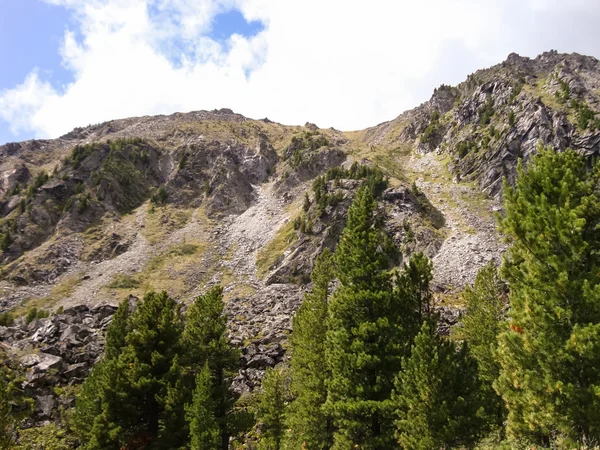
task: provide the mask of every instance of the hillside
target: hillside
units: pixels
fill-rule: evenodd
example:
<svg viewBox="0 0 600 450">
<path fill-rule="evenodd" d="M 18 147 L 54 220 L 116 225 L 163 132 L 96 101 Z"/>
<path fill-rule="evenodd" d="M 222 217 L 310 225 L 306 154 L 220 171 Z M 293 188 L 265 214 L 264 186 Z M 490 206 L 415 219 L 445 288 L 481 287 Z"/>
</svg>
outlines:
<svg viewBox="0 0 600 450">
<path fill-rule="evenodd" d="M 401 251 L 398 264 L 417 251 L 423 251 L 434 263 L 433 291 L 453 324 L 461 306 L 457 294 L 474 281 L 477 271 L 491 260 L 498 262 L 505 246 L 496 229 L 495 212 L 499 211 L 503 177 L 514 183 L 518 159 L 528 162 L 540 143 L 562 150 L 569 147 L 590 157 L 600 154 L 600 62 L 592 57 L 547 52 L 532 60 L 512 54 L 501 64 L 475 72 L 457 86 L 439 86 L 430 100 L 388 122 L 361 131 L 345 132 L 313 125 L 285 126 L 266 119 L 252 120 L 224 109 L 118 120 L 76 129 L 59 139 L 30 141 L 0 145 L 0 310 L 21 317 L 33 308 L 58 314 L 26 325 L 22 319 L 12 328 L 0 327 L 0 341 L 19 352 L 49 351 L 69 337 L 62 335 L 68 324 L 82 325 L 91 313 L 90 334 L 101 336 L 107 311 L 129 295 L 139 297 L 151 290 L 164 290 L 185 304 L 217 283 L 224 287 L 231 340 L 243 350 L 246 367 L 238 378 L 240 391 L 253 389 L 264 369 L 284 359 L 292 316 L 306 290 L 315 258 L 325 248 L 334 249 L 359 180 L 370 175 L 355 168 L 362 166 L 381 170 L 390 182 L 380 197 L 379 206 L 386 214 L 385 228 Z M 94 358 L 81 361 L 72 350 L 54 352 L 63 371 L 85 362 L 77 378 L 83 378 Z M 54 417 L 54 409 L 38 410 L 39 418 Z M 48 334 L 48 322 L 59 323 L 53 335 Z M 326 195 L 322 203 L 315 196 Z"/>
</svg>

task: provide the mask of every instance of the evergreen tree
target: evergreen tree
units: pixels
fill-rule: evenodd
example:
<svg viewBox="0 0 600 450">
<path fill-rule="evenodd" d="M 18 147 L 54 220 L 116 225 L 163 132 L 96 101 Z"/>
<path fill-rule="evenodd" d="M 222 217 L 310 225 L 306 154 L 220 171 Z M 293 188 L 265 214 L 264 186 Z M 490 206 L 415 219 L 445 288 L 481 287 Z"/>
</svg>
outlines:
<svg viewBox="0 0 600 450">
<path fill-rule="evenodd" d="M 113 429 L 116 421 L 111 417 L 119 414 L 121 398 L 115 395 L 114 389 L 121 376 L 118 372 L 116 361 L 125 343 L 125 338 L 129 330 L 129 301 L 124 299 L 115 313 L 107 329 L 105 343 L 105 352 L 102 360 L 97 363 L 82 385 L 78 395 L 73 421 L 78 434 L 86 444 L 85 448 L 118 448 L 114 440 L 112 447 L 110 435 L 112 430 L 113 437 L 119 433 L 118 427 Z"/>
<path fill-rule="evenodd" d="M 333 449 L 347 449 L 357 445 L 365 449 L 390 449 L 395 447 L 392 424 L 389 415 L 388 406 L 395 374 L 399 368 L 403 349 L 399 297 L 393 293 L 391 276 L 388 269 L 393 251 L 390 240 L 383 231 L 381 218 L 377 213 L 377 205 L 369 188 L 364 186 L 359 189 L 349 210 L 347 222 L 334 255 L 336 274 L 340 284 L 330 301 L 326 356 L 331 372 L 328 382 L 327 410 L 333 417 L 336 429 Z"/>
<path fill-rule="evenodd" d="M 180 378 L 180 374 L 173 373 L 172 366 L 180 352 L 180 339 L 183 326 L 179 305 L 164 292 L 160 293 L 153 292 L 145 295 L 143 301 L 139 303 L 131 322 L 132 332 L 128 333 L 125 340 L 126 344 L 119 357 L 118 368 L 125 376 L 124 390 L 128 393 L 130 415 L 125 413 L 122 419 L 124 426 L 131 438 L 146 438 L 153 441 L 155 448 L 163 448 L 161 441 L 169 441 L 169 433 L 179 431 L 161 429 L 164 409 L 164 402 L 170 387 Z"/>
<path fill-rule="evenodd" d="M 420 331 L 422 323 L 426 320 L 435 321 L 435 315 L 433 307 L 433 296 L 431 292 L 430 285 L 433 275 L 433 264 L 423 253 L 419 252 L 412 255 L 397 278 L 397 285 L 395 293 L 400 299 L 402 308 L 401 317 L 404 334 L 404 342 L 405 346 L 403 355 L 407 357 L 410 353 L 410 347 L 415 337 Z"/>
<path fill-rule="evenodd" d="M 221 440 L 221 431 L 215 415 L 216 406 L 213 400 L 213 391 L 211 379 L 211 371 L 206 363 L 201 371 L 197 375 L 191 404 L 186 406 L 186 416 L 189 423 L 190 433 L 190 450 L 217 450 L 222 447 Z"/>
<path fill-rule="evenodd" d="M 227 318 L 224 312 L 224 305 L 222 297 L 223 289 L 219 286 L 214 286 L 205 295 L 197 297 L 188 310 L 186 323 L 182 338 L 183 346 L 186 352 L 187 364 L 192 369 L 191 374 L 197 374 L 204 365 L 208 364 L 211 375 L 212 403 L 215 408 L 213 412 L 219 425 L 221 440 L 221 449 L 227 450 L 229 445 L 229 439 L 231 432 L 231 410 L 234 403 L 234 398 L 230 389 L 231 379 L 239 364 L 240 355 L 231 345 L 227 337 Z"/>
<path fill-rule="evenodd" d="M 504 310 L 505 306 L 505 286 L 500 278 L 496 265 L 492 261 L 478 271 L 473 287 L 467 287 L 462 295 L 466 306 L 466 311 L 462 321 L 462 328 L 458 329 L 457 334 L 468 342 L 470 352 L 477 361 L 478 367 L 478 376 L 482 385 L 482 391 L 486 399 L 487 409 L 496 425 L 502 425 L 505 415 L 503 400 L 494 391 L 493 384 L 499 377 L 500 367 L 497 357 L 498 336 L 505 326 Z"/>
<path fill-rule="evenodd" d="M 327 331 L 329 286 L 332 280 L 331 254 L 327 248 L 318 257 L 311 276 L 313 283 L 312 291 L 306 295 L 293 320 L 291 370 L 292 368 L 292 390 L 296 396 L 291 406 L 287 423 L 290 429 L 290 448 L 300 448 L 304 442 L 307 448 L 318 450 L 331 448 L 332 442 L 332 429 L 331 419 L 323 409 L 327 396 L 326 380 L 330 377 L 326 356 L 326 335 Z"/>
<path fill-rule="evenodd" d="M 105 344 L 105 350 L 104 359 L 112 360 L 117 359 L 126 343 L 126 337 L 130 329 L 130 307 L 129 299 L 124 299 L 113 316 L 110 324 L 106 331 Z"/>
<path fill-rule="evenodd" d="M 164 292 L 159 294 L 151 292 L 145 295 L 130 319 L 126 301 L 120 307 L 107 332 L 107 343 L 106 356 L 94 369 L 84 384 L 76 409 L 76 425 L 85 441 L 84 447 L 91 449 L 116 449 L 133 445 L 151 448 L 177 448 L 186 443 L 177 440 L 180 430 L 166 426 L 174 421 L 169 407 L 173 394 L 173 388 L 181 377 L 177 358 L 183 325 L 179 305 Z"/>
<path fill-rule="evenodd" d="M 561 434 L 572 440 L 600 441 L 600 300 L 600 271 L 598 255 L 600 250 L 600 203 L 597 193 L 600 172 L 598 166 L 591 170 L 585 158 L 570 150 L 558 154 L 551 149 L 540 149 L 539 154 L 532 159 L 526 171 L 519 163 L 516 188 L 505 187 L 505 216 L 501 222 L 501 228 L 511 243 L 502 272 L 510 287 L 510 328 L 500 335 L 498 353 L 501 369 L 496 387 L 505 400 L 508 410 L 508 432 L 513 436 L 547 442 L 552 434 Z"/>
<path fill-rule="evenodd" d="M 398 440 L 404 450 L 427 450 L 441 448 L 452 448 L 469 447 L 475 442 L 482 425 L 476 362 L 468 355 L 466 345 L 458 352 L 453 344 L 439 336 L 430 322 L 425 320 L 415 340 L 410 357 L 403 360 L 403 369 L 396 381 L 396 390 L 393 401 L 399 417 L 396 423 Z"/>
<path fill-rule="evenodd" d="M 260 450 L 281 450 L 286 428 L 285 423 L 286 408 L 290 400 L 289 376 L 286 369 L 282 367 L 276 367 L 274 368 L 268 368 L 262 381 L 262 391 L 258 398 L 258 403 L 256 409 L 256 416 L 261 426 Z"/>
<path fill-rule="evenodd" d="M 14 444 L 14 424 L 9 385 L 2 370 L 0 368 L 0 450 L 8 450 L 13 448 Z"/>
</svg>

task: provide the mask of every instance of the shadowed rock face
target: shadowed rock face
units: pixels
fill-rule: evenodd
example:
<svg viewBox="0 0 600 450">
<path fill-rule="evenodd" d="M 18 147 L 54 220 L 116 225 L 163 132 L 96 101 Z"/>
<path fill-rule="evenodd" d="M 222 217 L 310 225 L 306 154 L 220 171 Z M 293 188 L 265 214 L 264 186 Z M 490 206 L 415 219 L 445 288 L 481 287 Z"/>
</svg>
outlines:
<svg viewBox="0 0 600 450">
<path fill-rule="evenodd" d="M 355 133 L 320 129 L 317 125 L 285 126 L 269 120 L 252 120 L 226 109 L 117 120 L 77 129 L 56 140 L 34 140 L 0 146 L 0 235 L 4 248 L 0 254 L 0 313 L 32 301 L 53 312 L 62 305 L 65 312 L 26 324 L 21 318 L 12 328 L 0 327 L 0 346 L 26 374 L 25 389 L 37 399 L 34 421 L 55 420 L 59 408 L 73 406 L 73 396 L 57 396 L 52 387 L 81 383 L 103 351 L 103 333 L 121 298 L 143 295 L 145 289 L 165 290 L 182 302 L 189 302 L 217 282 L 224 286 L 230 339 L 242 352 L 242 368 L 232 384 L 238 393 L 254 390 L 259 384 L 265 369 L 285 360 L 293 315 L 310 285 L 309 277 L 315 258 L 324 248 L 335 249 L 350 203 L 362 181 L 349 179 L 328 180 L 323 190 L 337 201 L 317 209 L 312 183 L 330 168 L 358 163 L 379 168 L 391 179 L 379 202 L 386 229 L 400 250 L 398 264 L 419 250 L 434 261 L 433 286 L 443 320 L 441 334 L 460 321 L 461 307 L 454 302 L 465 285 L 473 282 L 479 268 L 491 260 L 498 262 L 505 247 L 498 235 L 493 214 L 501 209 L 502 178 L 514 183 L 518 159 L 528 162 L 540 143 L 561 150 L 570 147 L 591 158 L 600 154 L 600 121 L 595 119 L 600 107 L 600 63 L 593 57 L 547 52 L 531 60 L 512 53 L 502 64 L 473 73 L 459 86 L 439 86 L 430 100 L 388 122 Z M 293 222 L 304 215 L 312 217 L 310 230 L 293 229 Z"/>
</svg>

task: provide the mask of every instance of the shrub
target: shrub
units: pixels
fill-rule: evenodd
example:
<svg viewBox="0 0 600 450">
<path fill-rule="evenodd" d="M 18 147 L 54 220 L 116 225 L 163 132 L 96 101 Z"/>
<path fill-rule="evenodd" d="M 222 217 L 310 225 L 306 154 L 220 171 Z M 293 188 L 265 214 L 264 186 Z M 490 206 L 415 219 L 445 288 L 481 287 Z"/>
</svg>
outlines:
<svg viewBox="0 0 600 450">
<path fill-rule="evenodd" d="M 0 314 L 0 326 L 4 326 L 9 327 L 7 326 L 12 326 L 14 322 L 14 317 L 12 313 L 10 312 L 5 312 Z"/>
<path fill-rule="evenodd" d="M 494 102 L 491 94 L 488 94 L 485 102 L 483 106 L 479 108 L 480 124 L 483 126 L 488 125 L 491 121 L 491 119 L 494 114 Z"/>
<path fill-rule="evenodd" d="M 153 194 L 151 198 L 152 203 L 160 205 L 165 203 L 168 197 L 168 194 L 164 185 L 158 188 Z"/>
<path fill-rule="evenodd" d="M 113 280 L 108 284 L 108 287 L 114 289 L 130 289 L 138 287 L 141 283 L 136 279 L 129 275 L 122 275 L 120 274 L 115 276 Z"/>
<path fill-rule="evenodd" d="M 513 110 L 510 110 L 508 116 L 509 124 L 512 128 L 515 125 L 516 121 L 516 119 L 515 114 Z"/>
<path fill-rule="evenodd" d="M 431 114 L 429 124 L 422 134 L 420 138 L 420 142 L 425 143 L 430 143 L 434 140 L 438 133 L 440 129 L 441 125 L 439 121 L 440 117 L 440 114 L 438 110 L 434 110 Z"/>
<path fill-rule="evenodd" d="M 559 90 L 555 91 L 555 95 L 560 104 L 565 104 L 570 98 L 570 88 L 568 83 L 562 80 L 559 80 Z"/>
</svg>

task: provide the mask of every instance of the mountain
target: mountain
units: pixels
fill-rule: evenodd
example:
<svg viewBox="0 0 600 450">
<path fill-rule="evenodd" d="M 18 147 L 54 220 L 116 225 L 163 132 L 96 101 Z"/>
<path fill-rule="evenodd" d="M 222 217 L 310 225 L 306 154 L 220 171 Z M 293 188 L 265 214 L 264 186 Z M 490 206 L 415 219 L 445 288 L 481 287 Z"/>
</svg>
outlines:
<svg viewBox="0 0 600 450">
<path fill-rule="evenodd" d="M 37 140 L 0 145 L 0 310 L 21 318 L 34 308 L 54 314 L 28 323 L 19 318 L 11 328 L 0 327 L 0 339 L 10 349 L 53 356 L 48 360 L 26 360 L 35 373 L 60 366 L 57 384 L 83 378 L 101 350 L 101 335 L 114 306 L 129 295 L 139 297 L 149 290 L 163 290 L 185 303 L 219 282 L 224 288 L 231 340 L 243 350 L 246 367 L 237 379 L 239 390 L 252 390 L 265 368 L 283 360 L 293 314 L 300 302 L 316 257 L 325 247 L 333 249 L 344 225 L 346 213 L 360 179 L 380 170 L 390 181 L 380 197 L 380 207 L 386 214 L 386 228 L 401 252 L 398 263 L 415 251 L 423 251 L 434 263 L 434 288 L 439 306 L 450 324 L 455 323 L 460 310 L 459 292 L 476 277 L 478 269 L 491 260 L 499 261 L 505 245 L 496 230 L 494 213 L 500 210 L 503 178 L 513 183 L 519 158 L 526 163 L 542 143 L 561 150 L 570 147 L 590 157 L 600 154 L 600 62 L 593 57 L 550 51 L 532 60 L 512 53 L 503 63 L 474 73 L 458 86 L 439 86 L 428 101 L 390 121 L 353 133 L 319 128 L 313 124 L 285 126 L 266 119 L 252 120 L 226 109 L 117 120 L 77 129 L 55 140 Z M 37 407 L 39 418 L 54 417 L 56 405 L 44 408 L 43 400 Z M 39 397 L 54 401 L 56 395 L 46 389 Z M 34 389 L 43 376 L 29 380 Z"/>
</svg>

